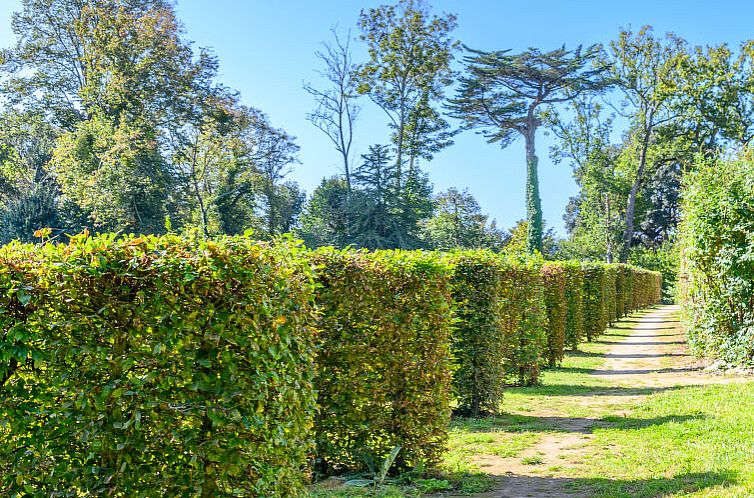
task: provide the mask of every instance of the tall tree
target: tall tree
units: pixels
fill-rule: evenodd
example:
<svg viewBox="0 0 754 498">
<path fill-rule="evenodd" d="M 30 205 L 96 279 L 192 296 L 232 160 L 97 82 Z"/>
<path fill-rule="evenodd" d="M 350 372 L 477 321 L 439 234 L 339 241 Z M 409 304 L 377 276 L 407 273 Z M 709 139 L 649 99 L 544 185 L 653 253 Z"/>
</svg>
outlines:
<svg viewBox="0 0 754 498">
<path fill-rule="evenodd" d="M 613 78 L 623 93 L 624 101 L 620 107 L 616 107 L 622 115 L 631 120 L 632 139 L 637 151 L 635 160 L 636 164 L 630 189 L 627 198 L 625 214 L 625 231 L 620 256 L 622 263 L 627 261 L 634 236 L 636 204 L 642 183 L 645 179 L 650 151 L 657 131 L 661 126 L 670 124 L 679 117 L 679 112 L 672 105 L 678 93 L 680 75 L 679 68 L 687 52 L 686 42 L 671 33 L 663 40 L 653 36 L 651 27 L 645 26 L 635 34 L 627 30 L 622 30 L 617 41 L 611 42 L 608 61 L 611 68 Z"/>
<path fill-rule="evenodd" d="M 418 159 L 428 157 L 451 142 L 447 124 L 439 112 L 433 109 L 433 104 L 443 100 L 443 89 L 452 82 L 451 62 L 458 43 L 451 38 L 451 32 L 456 28 L 456 16 L 452 14 L 432 15 L 426 3 L 421 0 L 399 0 L 396 5 L 386 5 L 362 11 L 359 22 L 362 34 L 361 38 L 367 45 L 370 59 L 359 70 L 359 91 L 366 94 L 388 116 L 395 150 L 396 180 L 399 190 L 411 175 L 410 170 L 416 168 Z"/>
<path fill-rule="evenodd" d="M 450 104 L 451 113 L 461 121 L 466 129 L 478 129 L 491 143 L 500 143 L 501 147 L 507 147 L 519 134 L 525 139 L 527 172 L 526 191 L 528 229 L 527 244 L 529 251 L 542 251 L 543 224 L 538 175 L 538 161 L 535 148 L 536 131 L 542 124 L 542 113 L 550 106 L 571 100 L 584 93 L 601 87 L 604 68 L 593 65 L 601 48 L 596 44 L 583 50 L 581 46 L 570 52 L 563 47 L 546 53 L 534 48 L 519 54 L 511 54 L 507 51 L 488 52 L 473 50 L 465 57 L 466 73 L 461 79 L 457 94 Z"/>
<path fill-rule="evenodd" d="M 307 119 L 330 139 L 341 156 L 347 189 L 351 191 L 351 160 L 355 125 L 361 108 L 356 101 L 358 96 L 356 75 L 357 66 L 353 61 L 350 49 L 351 32 L 347 33 L 345 39 L 341 39 L 334 27 L 332 31 L 332 41 L 323 43 L 322 49 L 315 54 L 323 66 L 319 73 L 325 80 L 328 87 L 320 89 L 308 83 L 304 85 L 305 90 L 313 96 L 317 105 L 316 109 L 307 115 Z"/>
</svg>

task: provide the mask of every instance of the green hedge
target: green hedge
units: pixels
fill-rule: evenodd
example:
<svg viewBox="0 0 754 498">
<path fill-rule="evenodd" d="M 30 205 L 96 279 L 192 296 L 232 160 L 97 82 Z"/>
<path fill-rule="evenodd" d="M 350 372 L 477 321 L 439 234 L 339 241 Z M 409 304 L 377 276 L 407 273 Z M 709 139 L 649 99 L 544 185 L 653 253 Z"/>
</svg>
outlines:
<svg viewBox="0 0 754 498">
<path fill-rule="evenodd" d="M 293 496 L 302 492 L 315 404 L 313 385 L 314 344 L 311 272 L 299 249 L 290 244 L 268 245 L 230 237 L 213 242 L 194 242 L 170 236 L 130 238 L 82 235 L 74 237 L 69 244 L 36 246 L 13 244 L 0 249 L 0 285 L 3 289 L 0 347 L 0 477 L 4 496 Z"/>
<path fill-rule="evenodd" d="M 565 270 L 565 274 L 566 282 L 565 289 L 566 311 L 565 342 L 568 348 L 572 350 L 576 350 L 579 344 L 586 339 L 584 315 L 584 271 L 581 264 L 575 261 L 567 261 L 561 263 Z"/>
<path fill-rule="evenodd" d="M 567 273 L 570 268 L 561 263 L 546 263 L 542 269 L 545 302 L 547 313 L 547 345 L 546 358 L 548 366 L 553 367 L 561 363 L 564 356 L 568 308 L 569 301 L 566 294 L 567 284 Z"/>
<path fill-rule="evenodd" d="M 754 161 L 749 151 L 736 160 L 722 160 L 697 165 L 696 171 L 689 176 L 683 193 L 682 222 L 680 230 L 681 258 L 680 299 L 683 311 L 683 320 L 692 350 L 732 365 L 754 366 L 754 253 L 752 249 L 754 238 Z"/>
<path fill-rule="evenodd" d="M 452 350 L 455 367 L 453 375 L 454 396 L 457 403 L 456 412 L 465 415 L 477 416 L 483 413 L 495 413 L 500 407 L 506 378 L 505 361 L 506 345 L 505 338 L 505 286 L 508 281 L 505 274 L 507 267 L 499 256 L 488 251 L 466 251 L 453 254 L 446 259 L 452 271 L 451 284 L 454 307 L 454 327 L 452 343 Z"/>
<path fill-rule="evenodd" d="M 327 473 L 349 469 L 363 469 L 367 460 L 379 462 L 397 446 L 402 446 L 395 467 L 406 468 L 421 464 L 428 468 L 438 463 L 445 449 L 450 412 L 450 337 L 451 315 L 450 285 L 447 267 L 436 254 L 401 251 L 356 252 L 338 251 L 329 248 L 315 251 L 310 257 L 315 266 L 319 284 L 316 299 L 321 316 L 318 324 L 321 340 L 316 383 L 320 408 L 316 421 L 317 463 L 319 470 Z"/>
<path fill-rule="evenodd" d="M 608 321 L 608 316 L 605 301 L 606 280 L 605 271 L 605 265 L 601 263 L 585 263 L 582 265 L 583 277 L 583 306 L 585 338 L 588 341 L 592 341 L 602 333 L 606 329 Z"/>
</svg>

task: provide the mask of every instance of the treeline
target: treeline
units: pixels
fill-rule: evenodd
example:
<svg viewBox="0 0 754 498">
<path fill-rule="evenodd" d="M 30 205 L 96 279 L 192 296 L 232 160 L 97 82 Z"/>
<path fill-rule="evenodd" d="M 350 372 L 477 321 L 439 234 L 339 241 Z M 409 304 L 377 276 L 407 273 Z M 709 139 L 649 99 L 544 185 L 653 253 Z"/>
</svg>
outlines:
<svg viewBox="0 0 754 498">
<path fill-rule="evenodd" d="M 754 164 L 749 151 L 734 159 L 704 161 L 698 164 L 694 173 L 688 177 L 683 197 L 683 218 L 681 226 L 681 302 L 683 306 L 683 319 L 690 345 L 695 352 L 718 360 L 723 367 L 754 365 L 754 261 L 752 257 L 752 242 L 754 238 Z"/>
<path fill-rule="evenodd" d="M 258 109 L 243 104 L 239 94 L 217 82 L 218 61 L 208 50 L 192 48 L 168 0 L 25 0 L 11 23 L 18 42 L 0 56 L 0 240 L 31 240 L 36 228 L 50 226 L 57 232 L 76 233 L 85 227 L 95 230 L 151 233 L 198 230 L 206 236 L 242 233 L 250 229 L 262 239 L 293 230 L 311 246 L 383 248 L 500 248 L 507 245 L 556 257 L 629 262 L 660 269 L 671 287 L 677 264 L 676 235 L 680 178 L 693 167 L 696 154 L 712 158 L 748 144 L 754 128 L 754 45 L 693 47 L 677 35 L 656 36 L 648 26 L 636 32 L 622 29 L 610 44 L 523 51 L 465 49 L 453 35 L 458 21 L 454 14 L 435 14 L 423 0 L 402 0 L 362 11 L 352 31 L 335 32 L 318 53 L 320 81 L 305 85 L 315 104 L 308 116 L 341 158 L 342 173 L 326 179 L 308 196 L 287 176 L 299 162 L 297 141 Z M 426 171 L 436 153 L 452 145 L 454 135 L 470 129 L 503 148 L 521 138 L 525 146 L 527 220 L 508 232 L 498 229 L 468 192 L 455 189 L 435 194 Z M 566 207 L 567 240 L 555 241 L 544 228 L 539 195 L 537 135 L 547 129 L 557 137 L 552 159 L 572 165 L 580 191 Z M 377 107 L 387 118 L 385 143 L 353 143 L 362 108 Z M 356 61 L 351 52 L 357 42 L 367 57 Z"/>
<path fill-rule="evenodd" d="M 366 469 L 393 452 L 395 469 L 432 469 L 444 455 L 452 406 L 459 414 L 478 415 L 499 410 L 505 385 L 536 383 L 541 367 L 559 362 L 565 348 L 598 337 L 610 322 L 660 299 L 660 274 L 624 265 L 570 262 L 545 264 L 542 260 L 480 251 L 451 252 L 303 250 L 287 238 L 269 245 L 244 237 L 116 236 L 74 235 L 68 244 L 9 244 L 0 249 L 0 282 L 3 287 L 0 346 L 0 488 L 6 496 L 47 495 L 51 493 L 126 496 L 298 496 L 314 468 L 321 475 Z"/>
</svg>

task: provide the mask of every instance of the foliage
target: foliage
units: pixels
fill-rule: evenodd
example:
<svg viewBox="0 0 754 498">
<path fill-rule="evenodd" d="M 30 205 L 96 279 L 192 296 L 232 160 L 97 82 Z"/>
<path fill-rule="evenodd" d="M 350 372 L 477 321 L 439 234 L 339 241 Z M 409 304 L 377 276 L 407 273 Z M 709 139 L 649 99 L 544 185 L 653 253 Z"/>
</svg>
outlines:
<svg viewBox="0 0 754 498">
<path fill-rule="evenodd" d="M 566 297 L 567 273 L 572 268 L 560 263 L 547 263 L 542 267 L 544 298 L 547 316 L 547 348 L 544 356 L 548 366 L 555 367 L 562 362 L 564 355 L 566 332 L 566 321 L 568 313 L 568 301 Z"/>
<path fill-rule="evenodd" d="M 584 277 L 583 298 L 583 305 L 585 337 L 587 341 L 592 341 L 607 327 L 608 319 L 604 302 L 605 297 L 606 283 L 605 271 L 606 265 L 599 263 L 585 263 L 583 266 Z"/>
<path fill-rule="evenodd" d="M 474 50 L 464 59 L 467 75 L 461 78 L 459 91 L 450 104 L 453 115 L 461 120 L 466 129 L 477 129 L 487 138 L 489 143 L 500 143 L 501 147 L 509 146 L 517 134 L 525 138 L 527 178 L 526 185 L 527 220 L 527 248 L 529 252 L 542 251 L 543 221 L 538 176 L 538 161 L 535 149 L 536 130 L 542 123 L 543 109 L 577 97 L 583 93 L 597 89 L 602 85 L 601 76 L 605 71 L 605 67 L 589 67 L 599 53 L 600 47 L 595 45 L 582 50 L 582 46 L 570 52 L 565 47 L 547 52 L 532 48 L 520 54 L 510 54 L 506 51 L 487 52 Z"/>
<path fill-rule="evenodd" d="M 443 89 L 451 83 L 452 72 L 449 65 L 459 44 L 450 37 L 456 26 L 456 16 L 451 14 L 439 16 L 431 14 L 429 6 L 421 0 L 400 0 L 394 5 L 383 5 L 362 11 L 359 20 L 362 40 L 366 45 L 370 59 L 359 69 L 359 92 L 366 95 L 389 116 L 395 155 L 396 180 L 399 191 L 410 174 L 415 173 L 420 159 L 429 160 L 437 152 L 451 144 L 448 124 L 432 105 L 443 99 Z"/>
<path fill-rule="evenodd" d="M 364 453 L 372 454 L 375 461 L 382 461 L 397 446 L 403 447 L 394 465 L 399 470 L 421 465 L 429 469 L 438 463 L 445 447 L 450 411 L 450 294 L 448 269 L 436 256 L 428 253 L 399 251 L 355 252 L 339 252 L 329 247 L 312 252 L 310 259 L 317 269 L 320 340 L 321 344 L 317 364 L 317 385 L 320 408 L 315 426 L 317 433 L 317 468 L 325 473 L 345 469 L 361 469 L 364 464 L 361 457 Z"/>
<path fill-rule="evenodd" d="M 506 324 L 505 320 L 506 266 L 500 257 L 488 251 L 464 251 L 448 255 L 449 264 L 452 269 L 451 285 L 454 307 L 454 326 L 452 344 L 452 350 L 455 367 L 453 375 L 453 387 L 458 413 L 475 416 L 485 413 L 495 413 L 500 409 L 506 377 L 504 361 L 506 349 L 504 338 Z"/>
<path fill-rule="evenodd" d="M 581 264 L 575 261 L 567 261 L 560 263 L 565 269 L 565 297 L 566 302 L 565 335 L 564 341 L 568 348 L 572 350 L 576 350 L 579 344 L 586 339 L 586 335 L 584 321 L 584 272 Z"/>
<path fill-rule="evenodd" d="M 732 364 L 754 364 L 754 267 L 752 255 L 752 239 L 754 232 L 754 169 L 751 155 L 747 152 L 736 160 L 702 162 L 688 179 L 683 198 L 683 221 L 680 233 L 681 255 L 681 301 L 683 305 L 683 320 L 693 351 L 720 359 Z"/>
<path fill-rule="evenodd" d="M 6 291 L 2 311 L 0 382 L 0 466 L 4 493 L 12 497 L 63 492 L 67 495 L 153 496 L 158 495 L 234 496 L 243 495 L 292 496 L 302 490 L 302 469 L 309 454 L 314 408 L 314 340 L 311 272 L 299 249 L 291 243 L 259 244 L 244 238 L 225 238 L 206 243 L 174 237 L 119 237 L 112 235 L 89 237 L 86 233 L 73 237 L 68 245 L 9 245 L 0 250 L 1 276 Z"/>
<path fill-rule="evenodd" d="M 488 222 L 489 217 L 481 213 L 481 208 L 472 195 L 466 190 L 460 191 L 453 187 L 435 197 L 435 215 L 424 224 L 425 234 L 428 245 L 434 249 L 441 250 L 466 249 L 501 249 L 504 243 L 504 236 L 497 228 L 494 221 Z"/>
</svg>

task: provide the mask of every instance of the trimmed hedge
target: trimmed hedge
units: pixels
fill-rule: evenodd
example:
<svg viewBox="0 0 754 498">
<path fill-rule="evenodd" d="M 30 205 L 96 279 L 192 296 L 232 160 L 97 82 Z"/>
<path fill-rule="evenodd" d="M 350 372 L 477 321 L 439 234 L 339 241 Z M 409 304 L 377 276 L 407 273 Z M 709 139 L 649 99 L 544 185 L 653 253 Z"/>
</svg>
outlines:
<svg viewBox="0 0 754 498">
<path fill-rule="evenodd" d="M 565 270 L 565 276 L 566 282 L 565 289 L 566 311 L 565 342 L 569 349 L 576 350 L 579 344 L 584 341 L 586 337 L 584 315 L 584 273 L 581 263 L 573 261 L 561 262 Z"/>
<path fill-rule="evenodd" d="M 500 257 L 492 252 L 479 250 L 455 253 L 446 259 L 452 271 L 451 284 L 454 308 L 454 328 L 452 342 L 452 350 L 455 367 L 453 377 L 454 396 L 457 403 L 456 412 L 464 415 L 477 416 L 483 413 L 495 413 L 499 409 L 502 399 L 506 375 L 505 364 L 506 342 L 502 339 L 505 335 L 505 323 L 506 266 Z"/>
<path fill-rule="evenodd" d="M 429 468 L 438 463 L 445 449 L 450 413 L 451 380 L 450 349 L 451 306 L 449 274 L 446 266 L 435 254 L 409 251 L 346 252 L 325 248 L 312 253 L 310 257 L 316 268 L 318 287 L 316 299 L 321 315 L 318 324 L 321 340 L 316 383 L 320 408 L 316 421 L 317 467 L 324 473 L 349 469 L 364 469 L 366 460 L 381 462 L 397 445 L 401 447 L 395 467 L 403 469 L 421 464 Z"/>
<path fill-rule="evenodd" d="M 561 263 L 546 263 L 542 269 L 545 303 L 548 317 L 547 334 L 547 345 L 546 358 L 548 366 L 555 367 L 563 361 L 565 347 L 568 307 L 569 301 L 566 294 L 568 268 Z"/>
<path fill-rule="evenodd" d="M 697 165 L 696 171 L 689 176 L 683 193 L 682 220 L 680 231 L 681 253 L 680 300 L 682 306 L 683 321 L 693 352 L 717 359 L 728 365 L 754 366 L 754 253 L 752 249 L 754 238 L 754 161 L 750 152 L 745 152 L 737 160 L 720 160 Z"/>
<path fill-rule="evenodd" d="M 13 244 L 0 249 L 0 284 L 5 292 L 0 314 L 3 330 L 0 342 L 0 482 L 5 496 L 239 496 L 293 496 L 302 492 L 315 406 L 313 379 L 314 340 L 311 272 L 299 249 L 289 244 L 267 245 L 229 237 L 212 242 L 189 241 L 175 237 L 89 237 L 85 234 L 73 237 L 69 244 L 36 246 Z"/>
<path fill-rule="evenodd" d="M 306 252 L 292 242 L 260 243 L 236 236 L 206 242 L 174 236 L 89 236 L 85 233 L 62 245 L 10 245 L 0 249 L 0 326 L 0 489 L 10 496 L 40 495 L 185 496 L 299 496 L 313 465 L 323 473 L 365 469 L 401 446 L 394 468 L 434 467 L 443 456 L 453 402 L 459 413 L 475 415 L 499 409 L 505 385 L 535 385 L 543 364 L 558 365 L 566 344 L 571 348 L 602 333 L 607 324 L 632 309 L 654 304 L 660 297 L 660 274 L 622 265 L 568 262 L 544 263 L 541 259 L 474 251 L 445 254 L 416 251 L 339 251 L 329 248 Z"/>
</svg>

